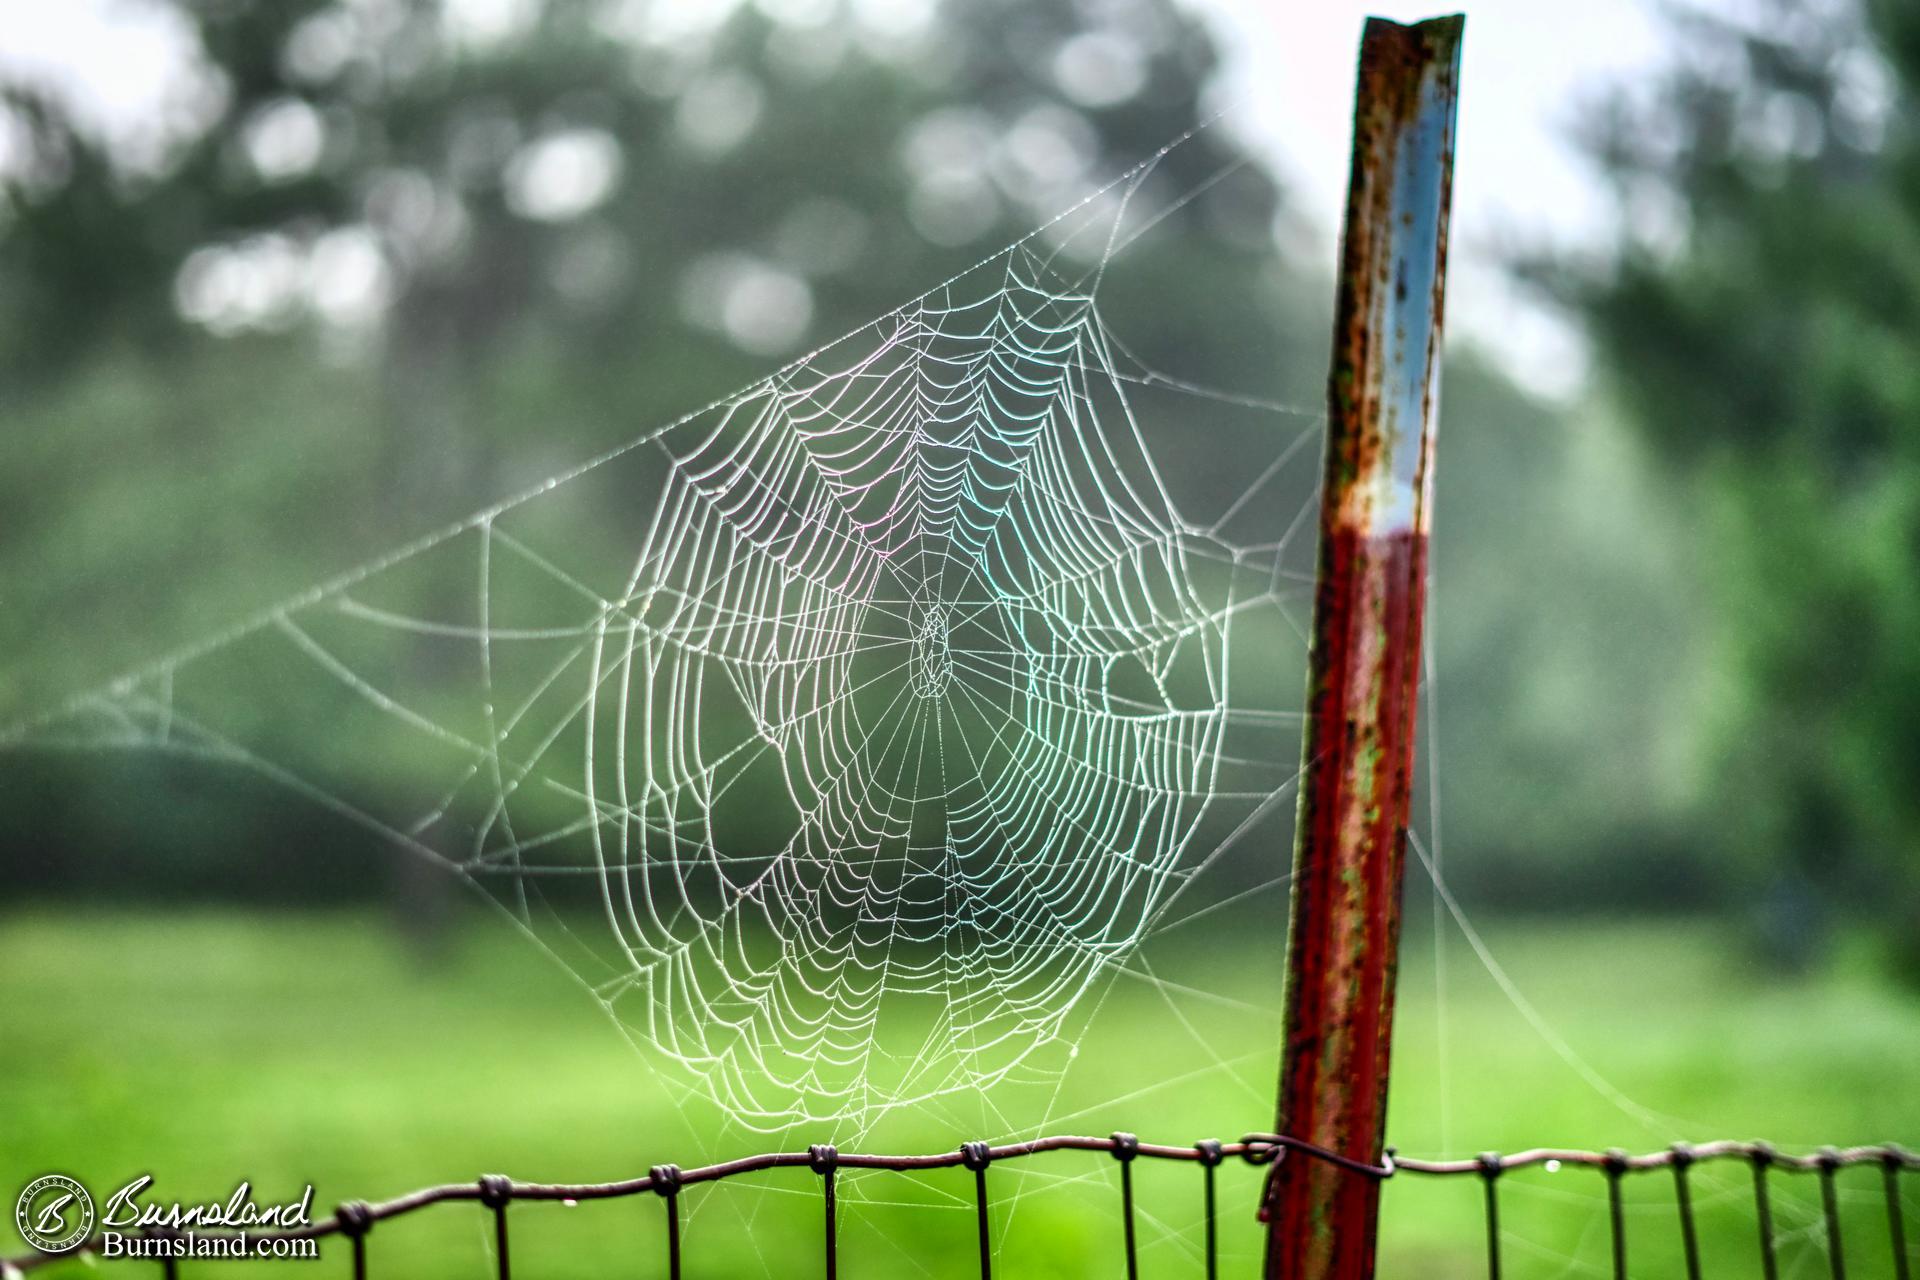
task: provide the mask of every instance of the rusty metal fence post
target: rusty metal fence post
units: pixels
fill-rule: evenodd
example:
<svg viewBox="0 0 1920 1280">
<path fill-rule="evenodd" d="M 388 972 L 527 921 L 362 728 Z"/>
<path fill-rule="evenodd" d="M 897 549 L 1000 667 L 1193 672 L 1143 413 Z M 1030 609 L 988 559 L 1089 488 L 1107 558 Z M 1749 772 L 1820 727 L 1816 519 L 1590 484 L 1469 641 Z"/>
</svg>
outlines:
<svg viewBox="0 0 1920 1280">
<path fill-rule="evenodd" d="M 1302 784 L 1296 842 L 1278 1131 L 1374 1165 L 1382 1155 L 1405 843 L 1413 771 L 1448 220 L 1463 17 L 1455 16 L 1408 26 L 1372 18 L 1365 28 L 1359 69 L 1353 154 L 1332 368 Z M 1380 1183 L 1321 1160 L 1286 1158 L 1275 1163 L 1261 1213 L 1268 1223 L 1266 1273 L 1270 1280 L 1372 1276 Z"/>
</svg>

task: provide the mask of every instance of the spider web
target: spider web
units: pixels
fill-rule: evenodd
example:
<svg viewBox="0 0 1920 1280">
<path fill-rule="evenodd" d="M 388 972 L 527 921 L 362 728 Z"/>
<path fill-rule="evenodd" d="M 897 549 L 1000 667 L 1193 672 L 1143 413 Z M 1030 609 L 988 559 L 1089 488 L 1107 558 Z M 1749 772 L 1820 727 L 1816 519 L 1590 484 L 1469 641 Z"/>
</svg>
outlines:
<svg viewBox="0 0 1920 1280">
<path fill-rule="evenodd" d="M 861 1138 L 891 1114 L 915 1110 L 967 1135 L 1028 1136 L 1095 1118 L 1129 1124 L 1126 1107 L 1205 1081 L 1268 1115 L 1276 1009 L 1243 1003 L 1142 948 L 1283 889 L 1285 876 L 1220 876 L 1222 858 L 1290 799 L 1297 766 L 1318 413 L 1181 380 L 1142 359 L 1102 315 L 1101 284 L 1127 251 L 1207 187 L 1154 195 L 1152 160 L 1034 234 L 767 378 L 1 735 L 0 749 L 160 752 L 260 774 L 472 884 L 579 979 L 665 1076 L 748 1130 Z M 1164 1005 L 1170 1057 L 1103 1091 L 1062 1088 L 1114 978 L 1143 982 Z M 1663 1138 L 1711 1129 L 1648 1110 L 1599 1075 L 1517 990 L 1444 885 L 1436 808 L 1412 850 L 1479 961 L 1556 1056 L 1619 1113 Z M 891 1208 L 973 1210 L 944 1188 L 870 1179 L 849 1175 L 874 1250 L 900 1249 L 883 1225 Z M 999 1174 L 1009 1209 L 1113 1176 L 1103 1167 L 1066 1175 L 1030 1167 Z M 1225 468 L 1248 481 L 1236 491 L 1158 466 L 1170 453 L 1253 439 Z M 1586 1212 L 1582 1251 L 1602 1246 L 1604 1199 L 1595 1190 L 1519 1183 L 1514 1192 Z M 1702 1205 L 1742 1213 L 1741 1188 L 1711 1170 L 1698 1176 Z M 1186 1261 L 1198 1260 L 1197 1227 L 1140 1211 Z M 1819 1213 L 1786 1187 L 1775 1214 L 1811 1241 Z M 1202 1025 L 1209 1005 L 1261 1030 L 1234 1040 Z M 328 758 L 300 750 L 298 725 L 325 723 Z M 1573 1273 L 1578 1258 L 1510 1239 Z"/>
<path fill-rule="evenodd" d="M 472 881 L 584 981 L 621 1027 L 749 1129 L 835 1125 L 863 1132 L 889 1111 L 957 1093 L 1058 1084 L 1093 993 L 1235 838 L 1291 792 L 1300 717 L 1275 690 L 1295 691 L 1304 640 L 1286 605 L 1305 576 L 1282 568 L 1311 500 L 1274 519 L 1255 498 L 1317 438 L 1318 415 L 1182 383 L 1145 365 L 1102 320 L 1098 289 L 1108 263 L 1197 192 L 1148 212 L 1134 204 L 1152 161 L 1040 231 L 763 381 L 0 737 L 0 746 L 160 750 L 256 770 Z M 1292 425 L 1272 438 L 1268 467 L 1223 510 L 1188 516 L 1156 466 L 1149 422 L 1178 421 L 1193 441 L 1195 407 Z M 322 762 L 287 753 L 234 688 L 285 690 L 284 715 L 318 715 L 351 751 Z M 1249 626 L 1289 653 L 1250 696 L 1234 653 Z M 622 524 L 582 537 L 582 521 L 612 510 Z"/>
</svg>

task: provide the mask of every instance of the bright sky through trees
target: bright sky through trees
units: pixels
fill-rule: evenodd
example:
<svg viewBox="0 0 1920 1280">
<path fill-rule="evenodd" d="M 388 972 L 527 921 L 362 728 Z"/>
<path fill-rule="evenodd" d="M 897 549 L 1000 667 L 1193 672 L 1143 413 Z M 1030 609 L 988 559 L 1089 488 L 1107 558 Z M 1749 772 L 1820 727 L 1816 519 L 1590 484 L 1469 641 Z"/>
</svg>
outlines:
<svg viewBox="0 0 1920 1280">
<path fill-rule="evenodd" d="M 1581 370 L 1577 343 L 1564 326 L 1517 297 L 1498 270 L 1498 249 L 1517 235 L 1589 240 L 1606 227 L 1611 215 L 1606 195 L 1572 148 L 1568 134 L 1586 91 L 1607 78 L 1648 66 L 1659 57 L 1657 32 L 1647 0 L 1604 0 L 1590 5 L 1551 5 L 1532 0 L 1470 0 L 1469 89 L 1463 97 L 1456 227 L 1455 320 L 1465 331 L 1497 336 L 1503 356 L 1528 383 L 1567 390 Z M 1455 7 L 1432 0 L 1187 0 L 1214 22 L 1231 64 L 1221 95 L 1263 153 L 1275 156 L 1305 217 L 1299 233 L 1327 239 L 1335 225 L 1345 176 L 1353 59 L 1360 25 L 1369 12 L 1408 21 Z M 0 60 L 70 87 L 92 121 L 135 136 L 154 127 L 155 104 L 166 98 L 188 56 L 187 33 L 139 0 L 76 0 L 69 4 L 32 6 L 10 25 Z M 481 32 L 515 22 L 514 0 L 455 0 Z"/>
</svg>

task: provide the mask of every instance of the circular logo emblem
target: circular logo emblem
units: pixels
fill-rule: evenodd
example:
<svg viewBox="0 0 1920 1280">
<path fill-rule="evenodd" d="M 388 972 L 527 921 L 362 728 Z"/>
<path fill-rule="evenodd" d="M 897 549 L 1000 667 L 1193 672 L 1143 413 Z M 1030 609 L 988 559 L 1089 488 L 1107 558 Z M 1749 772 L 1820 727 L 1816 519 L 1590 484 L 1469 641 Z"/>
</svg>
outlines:
<svg viewBox="0 0 1920 1280">
<path fill-rule="evenodd" d="M 25 1187 L 16 1202 L 15 1223 L 21 1237 L 32 1247 L 46 1254 L 62 1254 L 77 1248 L 90 1238 L 96 1221 L 95 1207 L 88 1192 L 77 1180 L 62 1174 L 49 1174 L 36 1179 Z"/>
</svg>

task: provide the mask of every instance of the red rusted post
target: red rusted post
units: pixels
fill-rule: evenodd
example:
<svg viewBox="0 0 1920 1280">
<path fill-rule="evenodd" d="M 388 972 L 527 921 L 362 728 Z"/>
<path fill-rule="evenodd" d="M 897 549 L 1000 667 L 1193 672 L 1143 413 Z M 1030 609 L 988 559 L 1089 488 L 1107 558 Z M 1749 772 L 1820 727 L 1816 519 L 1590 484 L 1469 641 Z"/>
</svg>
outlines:
<svg viewBox="0 0 1920 1280">
<path fill-rule="evenodd" d="M 1463 18 L 1451 16 L 1408 27 L 1374 18 L 1366 26 L 1360 62 L 1353 157 L 1331 380 L 1303 779 L 1296 840 L 1279 1130 L 1370 1165 L 1379 1163 L 1383 1147 L 1406 828 L 1412 784 L 1454 129 Z M 1276 1166 L 1262 1212 L 1269 1224 L 1266 1274 L 1272 1280 L 1356 1280 L 1373 1275 L 1379 1182 L 1297 1153 Z"/>
</svg>

